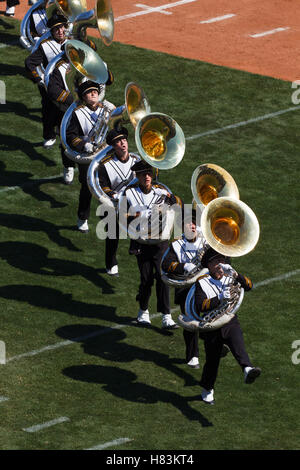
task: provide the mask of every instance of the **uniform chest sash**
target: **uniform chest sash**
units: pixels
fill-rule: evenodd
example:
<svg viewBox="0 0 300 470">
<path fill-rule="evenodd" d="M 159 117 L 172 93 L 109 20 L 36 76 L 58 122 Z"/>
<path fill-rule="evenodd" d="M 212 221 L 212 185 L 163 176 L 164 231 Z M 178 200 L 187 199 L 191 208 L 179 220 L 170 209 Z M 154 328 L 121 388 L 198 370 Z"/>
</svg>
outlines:
<svg viewBox="0 0 300 470">
<path fill-rule="evenodd" d="M 98 107 L 96 111 L 93 111 L 86 106 L 79 108 L 75 110 L 75 113 L 79 121 L 80 125 L 82 129 L 83 135 L 88 136 L 89 133 L 93 127 L 95 123 L 95 120 L 90 116 L 95 112 L 98 116 L 100 112 L 101 107 Z"/>
<path fill-rule="evenodd" d="M 123 186 L 127 185 L 134 178 L 134 174 L 131 169 L 131 168 L 136 161 L 136 159 L 129 154 L 129 158 L 127 162 L 123 163 L 115 156 L 107 162 L 104 165 L 111 183 L 111 188 L 113 191 L 117 191 L 121 190 Z"/>
<path fill-rule="evenodd" d="M 62 44 L 60 44 L 56 41 L 54 39 L 50 39 L 50 40 L 43 42 L 41 45 L 46 56 L 48 63 L 57 55 L 61 52 L 62 52 L 61 49 Z"/>
</svg>

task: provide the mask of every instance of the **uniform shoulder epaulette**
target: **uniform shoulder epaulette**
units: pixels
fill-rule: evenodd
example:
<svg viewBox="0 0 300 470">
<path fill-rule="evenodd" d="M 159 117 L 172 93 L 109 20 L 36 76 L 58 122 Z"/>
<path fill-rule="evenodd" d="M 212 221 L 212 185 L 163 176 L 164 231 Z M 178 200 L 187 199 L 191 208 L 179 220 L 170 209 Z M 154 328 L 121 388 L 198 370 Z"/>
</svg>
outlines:
<svg viewBox="0 0 300 470">
<path fill-rule="evenodd" d="M 54 39 L 51 37 L 50 37 L 43 39 L 41 42 L 41 44 L 43 44 L 47 42 L 51 41 Z"/>
<path fill-rule="evenodd" d="M 74 111 L 79 110 L 79 109 L 84 107 L 86 105 L 82 104 L 79 104 L 75 109 Z"/>
<path fill-rule="evenodd" d="M 114 153 L 109 153 L 102 159 L 101 163 L 104 164 L 111 160 L 114 156 Z"/>
<path fill-rule="evenodd" d="M 141 158 L 140 157 L 138 154 L 130 152 L 129 155 L 133 158 L 137 160 Z"/>
<path fill-rule="evenodd" d="M 204 278 L 209 277 L 209 273 L 204 273 L 206 274 L 201 275 L 197 278 L 197 282 L 198 281 Z"/>
</svg>

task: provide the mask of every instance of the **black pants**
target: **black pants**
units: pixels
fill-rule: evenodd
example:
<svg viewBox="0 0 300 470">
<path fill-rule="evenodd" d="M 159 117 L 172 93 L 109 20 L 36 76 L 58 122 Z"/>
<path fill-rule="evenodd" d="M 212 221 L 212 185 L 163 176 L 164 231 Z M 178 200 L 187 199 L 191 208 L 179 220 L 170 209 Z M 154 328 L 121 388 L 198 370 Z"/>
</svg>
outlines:
<svg viewBox="0 0 300 470">
<path fill-rule="evenodd" d="M 19 0 L 8 0 L 6 1 L 7 7 L 8 8 L 9 8 L 20 4 Z"/>
<path fill-rule="evenodd" d="M 199 357 L 199 331 L 192 332 L 187 330 L 183 329 L 183 336 L 185 344 L 185 350 L 186 362 L 188 362 L 194 357 Z M 188 287 L 178 288 L 175 289 L 175 304 L 180 305 L 181 314 L 185 315 L 185 303 L 189 290 L 191 286 Z"/>
<path fill-rule="evenodd" d="M 55 127 L 60 125 L 63 114 L 53 101 L 49 97 L 45 89 L 41 87 L 38 87 L 41 96 L 42 112 L 43 136 L 44 140 L 55 139 L 56 135 Z"/>
<path fill-rule="evenodd" d="M 79 181 L 81 185 L 79 196 L 79 201 L 77 214 L 79 219 L 83 220 L 87 220 L 90 215 L 90 211 L 92 195 L 89 189 L 87 182 L 87 175 L 89 164 L 78 164 L 79 176 Z"/>
<path fill-rule="evenodd" d="M 210 332 L 201 334 L 201 336 L 204 340 L 205 351 L 206 355 L 206 361 L 204 365 L 200 382 L 201 386 L 208 390 L 213 388 L 216 380 L 220 361 L 223 344 L 227 344 L 236 360 L 241 367 L 243 369 L 248 366 L 252 367 L 250 360 L 245 348 L 245 345 L 242 331 L 237 317 L 236 316 L 220 329 Z"/>
<path fill-rule="evenodd" d="M 140 309 L 147 310 L 154 280 L 156 281 L 157 311 L 163 314 L 170 314 L 169 286 L 166 285 L 161 278 L 160 269 L 161 260 L 164 253 L 168 246 L 168 241 L 164 241 L 157 244 L 139 244 L 141 252 L 136 256 L 140 273 L 140 284 L 137 298 L 139 302 Z"/>
</svg>

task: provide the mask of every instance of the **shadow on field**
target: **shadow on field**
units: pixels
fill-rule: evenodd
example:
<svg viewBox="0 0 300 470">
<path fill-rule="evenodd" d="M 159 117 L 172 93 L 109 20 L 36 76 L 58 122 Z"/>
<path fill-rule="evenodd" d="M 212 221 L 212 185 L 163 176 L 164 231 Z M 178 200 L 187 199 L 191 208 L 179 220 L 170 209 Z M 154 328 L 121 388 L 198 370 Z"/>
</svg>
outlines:
<svg viewBox="0 0 300 470">
<path fill-rule="evenodd" d="M 103 389 L 108 392 L 119 398 L 141 405 L 140 410 L 136 409 L 136 412 L 139 413 L 142 421 L 143 406 L 160 402 L 173 405 L 177 409 L 188 419 L 192 421 L 199 421 L 204 428 L 213 425 L 209 420 L 198 411 L 192 408 L 188 403 L 189 397 L 184 397 L 170 390 L 165 390 L 137 381 L 137 375 L 130 371 L 124 370 L 118 367 L 114 367 L 94 365 L 84 365 L 82 366 L 74 366 L 64 369 L 63 374 L 75 380 L 85 381 L 89 383 L 104 384 Z"/>
<path fill-rule="evenodd" d="M 44 163 L 46 167 L 51 167 L 56 166 L 56 162 L 52 160 L 47 158 L 38 152 L 37 152 L 35 148 L 38 144 L 33 144 L 22 138 L 17 136 L 4 134 L 0 134 L 0 150 L 4 157 L 6 152 L 10 152 L 21 151 L 28 157 L 33 161 L 40 161 Z M 10 184 L 14 185 L 16 184 L 13 180 Z M 9 158 L 14 158 L 13 153 Z M 1 173 L 1 180 L 3 176 Z M 3 161 L 1 164 L 4 165 Z M 1 105 L 0 108 L 1 111 Z"/>
<path fill-rule="evenodd" d="M 161 352 L 132 345 L 122 342 L 127 336 L 122 330 L 115 328 L 107 328 L 101 331 L 97 325 L 69 325 L 55 331 L 57 335 L 65 339 L 82 338 L 82 347 L 85 353 L 115 362 L 130 363 L 137 360 L 156 365 L 158 371 L 167 370 L 187 385 L 198 385 L 194 377 L 176 366 L 172 358 Z M 213 425 L 202 414 L 190 407 L 187 401 L 196 401 L 198 397 L 183 397 L 174 392 L 167 391 L 138 382 L 134 382 L 138 377 L 134 374 L 116 367 L 108 367 L 88 365 L 89 366 L 75 366 L 64 369 L 63 374 L 73 379 L 95 383 L 106 384 L 105 390 L 123 399 L 144 404 L 150 404 L 158 402 L 172 403 L 177 408 L 189 419 L 201 422 L 202 426 L 209 426 Z"/>
<path fill-rule="evenodd" d="M 19 230 L 25 232 L 43 232 L 48 236 L 50 240 L 59 246 L 67 249 L 71 251 L 80 252 L 82 251 L 74 245 L 68 238 L 64 237 L 60 234 L 60 229 L 69 229 L 69 226 L 59 226 L 41 219 L 19 214 L 14 214 L 0 213 L 0 226 L 4 226 L 10 229 L 15 230 Z"/>
<path fill-rule="evenodd" d="M 113 307 L 101 304 L 94 304 L 73 300 L 72 294 L 66 294 L 56 289 L 46 287 L 38 285 L 13 284 L 0 287 L 0 297 L 10 300 L 18 301 L 27 303 L 35 307 L 61 312 L 80 318 L 92 318 L 118 322 L 124 319 L 115 315 L 115 307 Z"/>
<path fill-rule="evenodd" d="M 112 294 L 114 291 L 110 285 L 103 276 L 99 275 L 99 270 L 89 266 L 80 262 L 48 257 L 49 250 L 39 245 L 25 242 L 2 242 L 0 245 L 0 258 L 7 261 L 10 265 L 18 269 L 36 274 L 55 277 L 64 276 L 79 276 L 90 282 L 100 289 L 106 294 Z"/>
</svg>

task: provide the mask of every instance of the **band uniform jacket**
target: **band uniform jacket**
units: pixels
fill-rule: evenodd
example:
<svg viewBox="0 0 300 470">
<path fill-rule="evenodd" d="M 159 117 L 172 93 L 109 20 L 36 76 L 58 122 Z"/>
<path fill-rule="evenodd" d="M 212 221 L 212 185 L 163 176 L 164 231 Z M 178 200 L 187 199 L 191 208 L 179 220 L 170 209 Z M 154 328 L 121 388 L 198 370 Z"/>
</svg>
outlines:
<svg viewBox="0 0 300 470">
<path fill-rule="evenodd" d="M 98 119 L 100 112 L 103 107 L 103 105 L 100 101 L 95 111 L 86 105 L 80 104 L 75 108 L 73 112 L 68 126 L 66 132 L 66 139 L 68 144 L 71 148 L 79 153 L 83 153 L 85 143 L 89 141 L 89 135 Z"/>
<path fill-rule="evenodd" d="M 195 291 L 195 310 L 198 316 L 200 316 L 205 312 L 212 310 L 220 306 L 221 301 L 219 300 L 218 296 L 222 291 L 233 279 L 229 276 L 224 276 L 219 280 L 212 278 L 209 273 L 202 276 L 197 281 Z M 246 291 L 252 290 L 252 281 L 247 277 L 239 273 L 233 284 L 240 283 L 241 287 Z"/>
<path fill-rule="evenodd" d="M 129 153 L 129 157 L 127 161 L 123 162 L 119 160 L 115 153 L 107 155 L 100 164 L 98 171 L 99 182 L 102 188 L 106 195 L 112 198 L 114 195 L 120 193 L 124 187 L 128 185 L 135 177 L 135 173 L 131 169 L 134 164 L 138 161 L 140 161 L 140 155 L 133 153 Z"/>
<path fill-rule="evenodd" d="M 197 227 L 198 237 L 193 241 L 188 240 L 183 233 L 181 238 L 176 240 L 170 245 L 162 263 L 162 270 L 171 277 L 176 274 L 184 276 L 185 272 L 184 267 L 185 263 L 192 263 L 197 255 L 199 262 L 203 254 L 209 246 L 204 238 L 200 227 Z M 183 309 L 186 297 L 191 286 L 190 285 L 180 287 L 175 287 L 174 298 L 175 304 L 181 305 L 182 309 Z"/>
<path fill-rule="evenodd" d="M 45 69 L 50 61 L 58 54 L 62 52 L 62 47 L 64 43 L 59 43 L 52 37 L 43 40 L 37 49 L 28 56 L 25 60 L 25 68 L 27 73 L 29 77 L 34 83 L 38 83 L 42 80 L 36 68 L 42 65 Z"/>
<path fill-rule="evenodd" d="M 69 64 L 66 57 L 60 60 L 56 65 L 53 71 L 50 75 L 47 89 L 49 98 L 58 105 L 62 111 L 66 111 L 69 106 L 73 103 L 73 97 L 68 88 L 66 81 L 66 75 L 69 69 Z"/>
<path fill-rule="evenodd" d="M 184 267 L 185 263 L 191 263 L 196 256 L 198 256 L 200 261 L 201 256 L 204 252 L 209 246 L 206 242 L 202 234 L 200 227 L 197 227 L 198 236 L 195 241 L 191 241 L 186 238 L 184 233 L 181 238 L 176 240 L 171 244 L 162 264 L 162 269 L 168 274 L 175 274 L 184 275 Z"/>
</svg>

